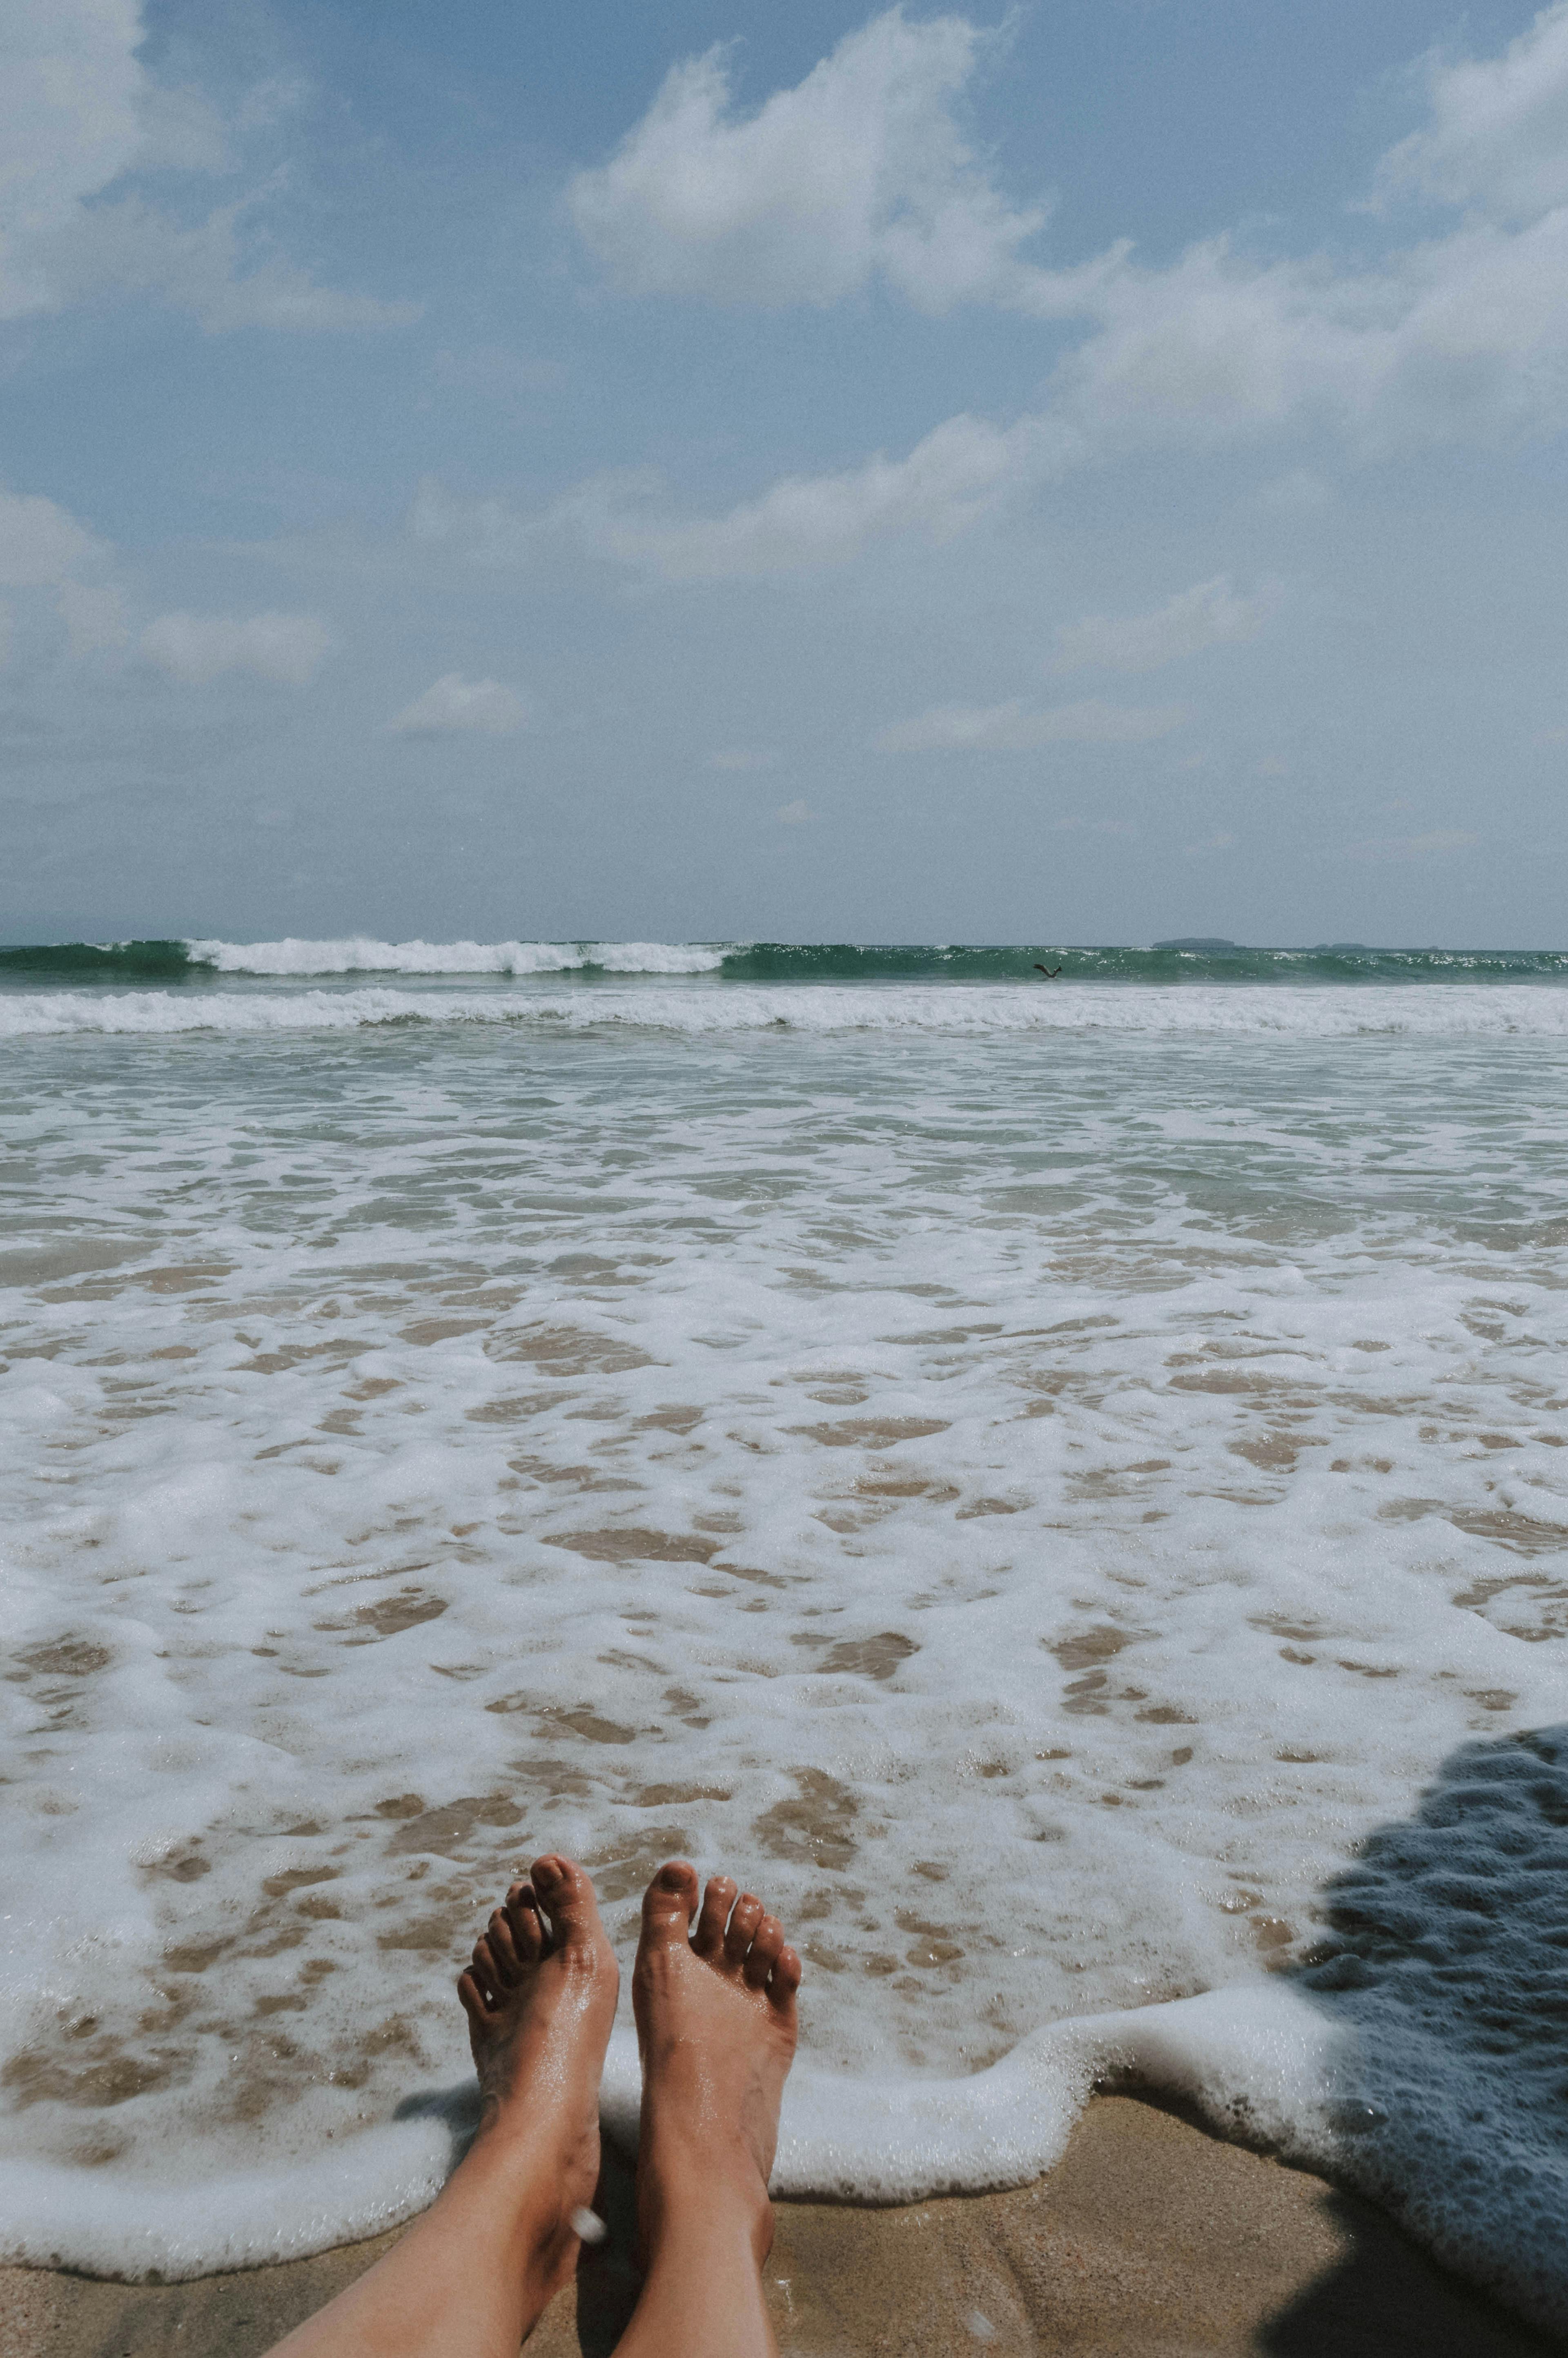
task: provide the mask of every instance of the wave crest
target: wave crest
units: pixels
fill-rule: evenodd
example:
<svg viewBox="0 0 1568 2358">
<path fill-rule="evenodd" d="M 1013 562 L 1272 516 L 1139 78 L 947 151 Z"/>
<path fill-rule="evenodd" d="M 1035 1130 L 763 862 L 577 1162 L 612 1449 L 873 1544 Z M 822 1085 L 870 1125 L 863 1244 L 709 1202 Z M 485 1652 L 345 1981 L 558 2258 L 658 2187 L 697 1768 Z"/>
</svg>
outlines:
<svg viewBox="0 0 1568 2358">
<path fill-rule="evenodd" d="M 338 940 L 284 939 L 273 942 L 237 944 L 219 939 L 191 939 L 184 945 L 192 964 L 221 973 L 305 978 L 362 972 L 430 976 L 492 974 L 523 977 L 565 972 L 666 975 L 695 975 L 719 970 L 725 960 L 722 947 L 638 942 L 547 943 L 515 940 L 486 944 L 467 940 L 438 945 L 419 939 L 393 943 L 358 935 Z"/>
<path fill-rule="evenodd" d="M 1060 967 L 1068 984 L 1225 985 L 1549 984 L 1568 981 L 1568 952 L 1390 949 L 1343 944 L 1291 949 L 1215 943 L 1117 946 L 598 941 L 392 942 L 358 935 L 324 940 L 294 937 L 246 944 L 212 936 L 0 947 L 0 981 L 33 977 L 64 982 L 197 982 L 218 976 L 310 979 L 355 974 L 438 978 L 574 976 L 716 977 L 729 984 L 1038 983 L 1035 966 Z"/>
</svg>

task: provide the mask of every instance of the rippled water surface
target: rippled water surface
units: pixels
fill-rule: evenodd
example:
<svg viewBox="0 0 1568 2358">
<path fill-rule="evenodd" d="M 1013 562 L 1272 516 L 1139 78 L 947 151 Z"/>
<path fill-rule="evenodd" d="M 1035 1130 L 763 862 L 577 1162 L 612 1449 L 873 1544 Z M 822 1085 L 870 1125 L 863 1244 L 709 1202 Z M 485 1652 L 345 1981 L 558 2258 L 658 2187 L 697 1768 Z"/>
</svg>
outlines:
<svg viewBox="0 0 1568 2358">
<path fill-rule="evenodd" d="M 624 1935 L 650 1868 L 672 1851 L 735 1868 L 798 1926 L 808 1967 L 806 2039 L 819 2062 L 909 2075 L 979 2070 L 1041 2023 L 1258 1977 L 1313 1942 L 1324 1887 L 1362 1833 L 1401 1811 L 1458 1743 L 1568 1716 L 1568 1401 L 1564 1395 L 1568 1041 L 1552 1018 L 1519 1028 L 1199 1021 L 1018 1028 L 1007 992 L 964 995 L 963 1020 L 835 1026 L 831 990 L 780 991 L 766 1021 L 649 1023 L 575 1002 L 571 1019 L 182 1031 L 24 1030 L 5 1045 L 2 1556 L 8 1642 L 0 1753 L 10 1808 L 4 2149 L 97 2170 L 231 2171 L 348 2136 L 463 2067 L 450 1976 L 497 1888 L 542 1844 L 584 1855 Z M 1353 994 L 1271 992 L 1324 1011 Z"/>
</svg>

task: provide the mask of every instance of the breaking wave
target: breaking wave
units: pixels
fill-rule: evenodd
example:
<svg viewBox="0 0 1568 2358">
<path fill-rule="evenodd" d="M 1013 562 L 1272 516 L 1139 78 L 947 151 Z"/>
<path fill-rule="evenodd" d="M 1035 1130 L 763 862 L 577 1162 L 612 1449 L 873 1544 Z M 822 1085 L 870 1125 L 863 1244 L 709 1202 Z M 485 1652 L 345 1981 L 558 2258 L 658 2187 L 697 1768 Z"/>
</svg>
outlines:
<svg viewBox="0 0 1568 2358">
<path fill-rule="evenodd" d="M 676 944 L 640 941 L 390 942 L 362 935 L 329 940 L 293 938 L 247 944 L 203 937 L 0 947 L 0 982 L 194 983 L 226 977 L 313 979 L 362 974 L 412 977 L 709 977 L 729 983 L 1034 982 L 1036 963 L 1059 967 L 1068 982 L 1170 984 L 1534 984 L 1568 981 L 1568 952 L 1379 948 L 1352 944 L 1271 949 L 1215 941 L 1160 943 L 1149 947 L 1051 945 L 873 945 L 776 942 Z"/>
</svg>

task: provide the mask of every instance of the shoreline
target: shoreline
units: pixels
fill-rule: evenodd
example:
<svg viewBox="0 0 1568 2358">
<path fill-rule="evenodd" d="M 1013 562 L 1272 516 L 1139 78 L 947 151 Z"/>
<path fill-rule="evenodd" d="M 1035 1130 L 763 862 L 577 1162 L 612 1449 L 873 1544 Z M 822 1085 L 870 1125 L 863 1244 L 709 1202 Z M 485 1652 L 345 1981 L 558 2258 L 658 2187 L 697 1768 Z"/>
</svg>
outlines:
<svg viewBox="0 0 1568 2358">
<path fill-rule="evenodd" d="M 764 2275 L 784 2358 L 939 2358 L 964 2350 L 1012 2358 L 1048 2352 L 1076 2358 L 1516 2358 L 1561 2347 L 1444 2271 L 1373 2206 L 1316 2177 L 1221 2139 L 1173 2107 L 1139 2096 L 1095 2095 L 1076 2125 L 1065 2158 L 1044 2177 L 1017 2190 L 874 2209 L 798 2201 L 778 2201 L 776 2244 Z M 303 2259 L 165 2286 L 134 2285 L 48 2270 L 0 2267 L 0 2344 L 16 2358 L 255 2358 L 362 2271 L 396 2238 L 392 2234 Z M 530 2358 L 609 2358 L 633 2299 L 630 2172 L 608 2145 L 604 2198 L 611 2234 L 529 2337 Z"/>
</svg>

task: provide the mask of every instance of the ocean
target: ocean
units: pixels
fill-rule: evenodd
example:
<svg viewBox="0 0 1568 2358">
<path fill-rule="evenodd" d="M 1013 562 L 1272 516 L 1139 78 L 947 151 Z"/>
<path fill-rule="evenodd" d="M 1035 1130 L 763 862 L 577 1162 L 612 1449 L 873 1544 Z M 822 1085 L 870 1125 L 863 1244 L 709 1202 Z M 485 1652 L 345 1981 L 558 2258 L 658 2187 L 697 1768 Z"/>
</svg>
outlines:
<svg viewBox="0 0 1568 2358">
<path fill-rule="evenodd" d="M 1051 2162 L 1093 2083 L 1133 2076 L 1377 2196 L 1448 2261 L 1556 2329 L 1568 2315 L 1568 956 L 1423 951 L 372 943 L 157 942 L 0 951 L 0 1396 L 6 1879 L 0 2014 L 0 2254 L 121 2273 L 177 2275 L 315 2249 L 407 2216 L 438 2183 L 469 2114 L 455 1972 L 499 1890 L 542 1847 L 588 1862 L 625 1956 L 646 1877 L 671 1853 L 736 1873 L 784 1915 L 806 1957 L 803 2059 L 788 2094 L 778 2185 L 873 2200 L 1020 2180 Z M 612 2123 L 634 2107 L 635 2052 L 619 2030 L 606 2089 Z"/>
</svg>

